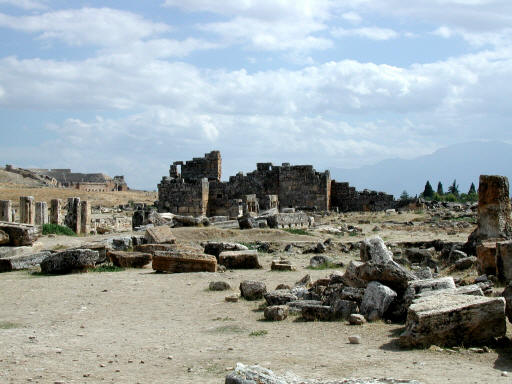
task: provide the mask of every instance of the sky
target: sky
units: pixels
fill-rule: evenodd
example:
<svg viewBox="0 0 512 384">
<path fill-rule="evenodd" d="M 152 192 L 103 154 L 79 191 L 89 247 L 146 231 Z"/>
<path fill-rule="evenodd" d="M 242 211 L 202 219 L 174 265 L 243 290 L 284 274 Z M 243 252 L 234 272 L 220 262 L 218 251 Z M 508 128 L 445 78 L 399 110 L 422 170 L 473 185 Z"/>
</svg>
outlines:
<svg viewBox="0 0 512 384">
<path fill-rule="evenodd" d="M 354 168 L 391 158 L 414 158 L 453 144 L 479 140 L 512 141 L 511 121 L 512 91 L 512 0 L 112 0 L 107 1 L 19 0 L 0 0 L 0 162 L 22 167 L 61 168 L 126 176 L 129 187 L 153 190 L 174 161 L 192 159 L 212 150 L 222 151 L 224 180 L 239 171 L 253 171 L 257 162 L 312 164 L 319 171 L 331 168 Z"/>
</svg>

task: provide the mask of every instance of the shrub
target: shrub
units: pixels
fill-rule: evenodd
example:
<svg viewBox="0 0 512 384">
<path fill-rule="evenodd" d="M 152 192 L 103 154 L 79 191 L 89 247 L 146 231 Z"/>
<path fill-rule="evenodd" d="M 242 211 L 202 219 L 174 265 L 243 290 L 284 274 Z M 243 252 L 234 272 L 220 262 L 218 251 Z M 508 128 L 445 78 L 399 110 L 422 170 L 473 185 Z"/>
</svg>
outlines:
<svg viewBox="0 0 512 384">
<path fill-rule="evenodd" d="M 53 234 L 60 235 L 73 236 L 77 236 L 75 232 L 69 228 L 67 227 L 55 224 L 44 224 L 43 227 L 43 235 Z"/>
</svg>

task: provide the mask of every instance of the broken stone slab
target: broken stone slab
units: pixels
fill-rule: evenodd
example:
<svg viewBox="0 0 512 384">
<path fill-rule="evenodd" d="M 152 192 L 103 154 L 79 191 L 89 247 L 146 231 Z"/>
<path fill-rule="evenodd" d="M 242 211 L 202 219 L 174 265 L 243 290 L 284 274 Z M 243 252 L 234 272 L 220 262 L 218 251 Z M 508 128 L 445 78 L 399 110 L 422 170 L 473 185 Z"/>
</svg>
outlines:
<svg viewBox="0 0 512 384">
<path fill-rule="evenodd" d="M 501 281 L 505 281 L 507 282 L 512 280 L 512 240 L 507 240 L 509 241 L 497 242 L 496 256 L 498 277 Z"/>
<path fill-rule="evenodd" d="M 493 275 L 497 276 L 496 248 L 497 250 L 496 241 L 487 241 L 477 246 L 476 251 L 477 259 L 477 269 L 480 274 Z"/>
<path fill-rule="evenodd" d="M 176 251 L 178 247 L 174 244 L 140 244 L 135 246 L 134 247 L 134 251 L 146 253 L 151 253 L 152 255 L 156 252 L 167 252 Z"/>
<path fill-rule="evenodd" d="M 389 261 L 385 263 L 377 263 L 370 261 L 369 262 L 359 265 L 356 269 L 355 273 L 357 278 L 366 282 L 377 281 L 389 287 L 401 295 L 407 288 L 411 281 L 417 280 L 416 276 L 412 273 L 393 261 Z"/>
<path fill-rule="evenodd" d="M 162 252 L 156 251 L 153 256 L 152 265 L 153 270 L 160 272 L 175 273 L 200 272 L 215 272 L 217 268 L 217 261 L 214 256 L 201 253 L 173 251 L 174 252 Z"/>
<path fill-rule="evenodd" d="M 213 255 L 218 259 L 220 254 L 225 251 L 243 251 L 248 250 L 248 247 L 244 245 L 236 243 L 222 242 L 209 242 L 204 245 L 204 253 L 208 254 Z"/>
<path fill-rule="evenodd" d="M 373 281 L 368 284 L 361 304 L 360 311 L 365 317 L 367 319 L 371 321 L 382 319 L 391 304 L 397 297 L 397 293 L 390 288 L 376 281 Z"/>
<path fill-rule="evenodd" d="M 41 234 L 41 227 L 39 226 L 9 222 L 0 222 L 0 230 L 7 234 L 9 237 L 9 243 L 6 245 L 13 246 L 32 246 L 34 242 L 38 239 Z"/>
<path fill-rule="evenodd" d="M 71 273 L 75 271 L 83 271 L 89 268 L 93 268 L 98 260 L 99 256 L 97 251 L 86 249 L 74 249 L 72 250 L 67 250 L 59 252 L 47 257 L 40 263 L 41 271 L 48 274 L 64 274 Z"/>
<path fill-rule="evenodd" d="M 245 280 L 240 283 L 239 287 L 241 295 L 244 299 L 251 301 L 256 300 L 263 299 L 265 293 L 267 292 L 265 283 L 258 281 L 249 280 Z"/>
<path fill-rule="evenodd" d="M 108 248 L 107 244 L 103 243 L 87 243 L 77 248 L 80 249 L 88 249 L 92 250 L 97 251 L 99 256 L 97 262 L 96 260 L 96 265 L 101 264 L 107 262 L 107 254 Z"/>
<path fill-rule="evenodd" d="M 241 230 L 248 229 L 258 228 L 258 224 L 256 220 L 254 218 L 250 217 L 241 217 L 237 219 L 238 221 L 239 227 Z"/>
<path fill-rule="evenodd" d="M 175 236 L 174 236 L 170 227 L 166 225 L 151 227 L 146 229 L 145 236 L 146 239 L 149 244 L 175 244 L 176 240 Z"/>
<path fill-rule="evenodd" d="M 429 260 L 430 260 L 434 257 L 435 253 L 435 248 L 422 249 L 422 248 L 413 247 L 411 248 L 406 248 L 404 252 L 405 257 L 412 263 L 422 264 Z"/>
<path fill-rule="evenodd" d="M 302 306 L 301 314 L 303 319 L 307 321 L 331 321 L 335 319 L 334 311 L 331 306 L 319 305 L 311 304 Z"/>
<path fill-rule="evenodd" d="M 290 290 L 274 290 L 276 291 L 271 291 L 264 294 L 264 297 L 266 301 L 269 306 L 278 305 L 283 305 L 289 303 L 287 302 L 298 300 L 298 297 L 290 292 Z"/>
<path fill-rule="evenodd" d="M 413 271 L 414 275 L 419 279 L 429 279 L 433 278 L 432 271 L 429 267 L 424 267 Z"/>
<path fill-rule="evenodd" d="M 222 281 L 213 281 L 209 283 L 209 290 L 212 291 L 223 291 L 230 290 L 232 289 L 230 284 L 228 282 Z"/>
<path fill-rule="evenodd" d="M 353 301 L 359 304 L 361 303 L 365 292 L 365 288 L 357 288 L 345 286 L 342 284 L 336 284 L 334 285 L 329 285 L 324 291 L 322 295 L 325 303 L 329 305 L 333 305 L 337 300 L 346 300 Z"/>
<path fill-rule="evenodd" d="M 340 299 L 335 301 L 331 307 L 333 314 L 334 319 L 347 319 L 353 314 L 359 313 L 359 307 L 357 302 L 348 300 L 344 300 Z"/>
<path fill-rule="evenodd" d="M 274 271 L 295 271 L 296 269 L 289 261 L 285 260 L 272 260 L 271 266 L 271 270 Z"/>
<path fill-rule="evenodd" d="M 400 346 L 405 347 L 418 347 L 423 348 L 431 345 L 446 346 L 468 346 L 485 344 L 491 342 L 496 338 L 504 336 L 506 332 L 505 309 L 505 299 L 501 297 L 492 298 L 481 296 L 445 294 L 438 294 L 418 299 L 409 307 L 405 329 L 400 338 Z"/>
<path fill-rule="evenodd" d="M 321 267 L 322 266 L 326 266 L 333 263 L 333 261 L 331 257 L 323 255 L 317 255 L 310 258 L 310 267 L 315 268 Z"/>
<path fill-rule="evenodd" d="M 271 305 L 273 306 L 269 306 L 264 309 L 264 316 L 266 320 L 273 321 L 280 321 L 285 320 L 288 316 L 289 310 L 287 306 L 285 305 Z"/>
<path fill-rule="evenodd" d="M 295 314 L 299 315 L 302 313 L 302 309 L 304 306 L 313 305 L 323 305 L 322 301 L 316 300 L 307 300 L 299 299 L 301 300 L 291 301 L 286 304 L 289 308 L 290 314 Z"/>
<path fill-rule="evenodd" d="M 418 280 L 410 282 L 404 294 L 404 300 L 407 307 L 417 298 L 422 294 L 426 292 L 436 291 L 450 289 L 456 289 L 456 286 L 453 277 L 449 276 L 447 277 Z"/>
<path fill-rule="evenodd" d="M 108 252 L 108 256 L 112 263 L 116 266 L 124 268 L 142 268 L 151 262 L 153 256 L 149 253 L 135 252 L 115 251 Z"/>
<path fill-rule="evenodd" d="M 318 380 L 320 379 L 309 380 L 299 377 L 290 372 L 287 373 L 283 376 L 279 376 L 273 373 L 271 370 L 263 368 L 257 365 L 253 366 L 247 366 L 241 363 L 237 363 L 235 370 L 227 375 L 225 379 L 225 384 L 421 384 L 417 381 L 413 380 L 397 380 L 389 378 L 379 379 L 374 378 L 358 379 Z"/>
<path fill-rule="evenodd" d="M 303 227 L 307 228 L 311 225 L 311 221 L 309 216 L 303 212 L 293 212 L 287 213 L 283 212 L 274 215 L 266 216 L 267 225 L 271 228 L 280 228 L 299 227 Z"/>
<path fill-rule="evenodd" d="M 352 260 L 347 267 L 345 272 L 342 278 L 342 283 L 348 286 L 358 288 L 365 288 L 368 282 L 360 278 L 358 271 L 364 264 L 364 263 Z"/>
<path fill-rule="evenodd" d="M 219 256 L 219 264 L 224 266 L 229 269 L 261 269 L 262 267 L 259 262 L 258 257 L 258 252 L 255 250 L 245 250 L 243 251 L 226 251 L 222 252 Z"/>
<path fill-rule="evenodd" d="M 356 313 L 349 315 L 348 320 L 351 326 L 352 325 L 362 325 L 366 323 L 366 320 L 364 316 L 360 314 Z"/>
<path fill-rule="evenodd" d="M 10 238 L 8 234 L 5 231 L 1 230 L 0 231 L 0 245 L 6 245 L 10 243 Z"/>
<path fill-rule="evenodd" d="M 18 270 L 31 269 L 38 267 L 43 260 L 53 254 L 49 251 L 44 251 L 42 252 L 36 253 L 28 255 L 16 256 L 13 257 L 0 259 L 0 272 L 6 272 Z"/>
<path fill-rule="evenodd" d="M 378 236 L 376 236 L 365 240 L 361 242 L 360 247 L 360 257 L 363 262 L 369 261 L 373 261 L 377 263 L 384 263 L 393 260 L 393 254 L 386 246 L 383 240 Z"/>
<path fill-rule="evenodd" d="M 474 256 L 468 256 L 470 257 L 465 257 L 460 259 L 456 261 L 454 265 L 455 269 L 459 270 L 463 270 L 468 269 L 472 267 L 476 264 L 477 260 L 478 259 Z"/>
</svg>

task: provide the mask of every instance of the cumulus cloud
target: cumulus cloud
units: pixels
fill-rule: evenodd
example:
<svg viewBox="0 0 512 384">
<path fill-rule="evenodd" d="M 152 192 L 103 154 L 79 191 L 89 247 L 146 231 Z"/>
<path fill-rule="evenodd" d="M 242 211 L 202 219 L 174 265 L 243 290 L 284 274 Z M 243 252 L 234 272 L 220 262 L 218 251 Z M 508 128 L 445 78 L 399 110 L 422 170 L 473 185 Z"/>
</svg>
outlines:
<svg viewBox="0 0 512 384">
<path fill-rule="evenodd" d="M 0 5 L 4 4 L 24 9 L 29 10 L 38 10 L 44 9 L 48 8 L 44 1 L 28 0 L 0 0 Z"/>
<path fill-rule="evenodd" d="M 364 27 L 362 28 L 349 29 L 339 28 L 333 29 L 331 33 L 334 36 L 340 38 L 348 36 L 353 36 L 365 38 L 373 40 L 386 40 L 393 39 L 399 37 L 399 33 L 391 29 L 374 27 Z"/>
</svg>

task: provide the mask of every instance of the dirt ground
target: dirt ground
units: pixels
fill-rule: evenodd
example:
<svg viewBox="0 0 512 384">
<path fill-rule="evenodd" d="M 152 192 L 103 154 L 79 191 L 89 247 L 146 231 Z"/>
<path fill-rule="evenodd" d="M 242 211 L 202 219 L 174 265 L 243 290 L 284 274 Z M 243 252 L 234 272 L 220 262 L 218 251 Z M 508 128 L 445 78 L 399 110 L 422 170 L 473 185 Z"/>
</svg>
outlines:
<svg viewBox="0 0 512 384">
<path fill-rule="evenodd" d="M 310 254 L 283 253 L 284 246 L 290 243 L 315 242 L 333 238 L 331 257 L 346 264 L 359 256 L 357 250 L 347 253 L 336 251 L 338 243 L 355 242 L 378 233 L 387 243 L 436 239 L 465 241 L 473 228 L 449 229 L 430 224 L 431 214 L 418 211 L 404 214 L 352 214 L 317 217 L 316 222 L 332 225 L 352 224 L 360 228 L 362 233 L 335 235 L 314 230 L 307 235 L 292 234 L 281 230 L 258 229 L 245 231 L 213 228 L 181 228 L 173 230 L 180 244 L 198 246 L 207 239 L 252 243 L 259 241 L 272 242 L 278 249 L 277 254 L 259 253 L 262 270 L 238 270 L 221 273 L 155 274 L 151 268 L 129 269 L 118 272 L 93 272 L 60 276 L 43 276 L 25 271 L 0 274 L 0 383 L 103 383 L 223 383 L 225 375 L 238 363 L 259 364 L 280 374 L 290 371 L 305 378 L 339 379 L 346 377 L 388 377 L 417 380 L 424 383 L 511 383 L 512 376 L 503 376 L 512 369 L 512 348 L 491 348 L 489 353 L 478 354 L 463 348 L 452 350 L 434 348 L 423 350 L 401 350 L 396 342 L 404 326 L 379 322 L 353 327 L 344 322 L 302 322 L 297 315 L 280 322 L 265 322 L 260 307 L 263 301 L 227 303 L 224 296 L 239 292 L 238 285 L 244 279 L 264 280 L 269 291 L 281 283 L 292 284 L 308 273 L 315 279 L 328 276 L 335 269 L 319 270 L 308 269 Z M 93 241 L 103 241 L 109 237 L 129 235 L 123 234 L 84 237 L 44 236 L 34 245 L 34 251 L 76 246 Z M 0 199 L 10 198 L 16 200 L 24 193 L 36 196 L 36 200 L 79 195 L 63 189 L 10 189 L 0 187 Z M 123 204 L 133 197 L 116 192 L 114 197 L 97 194 L 89 196 L 93 204 Z M 270 272 L 271 259 L 286 256 L 298 269 L 293 272 Z M 226 292 L 209 292 L 207 283 L 217 280 L 229 281 L 233 289 Z M 348 344 L 348 335 L 361 334 L 362 344 Z M 140 195 L 133 200 L 140 201 Z"/>
</svg>

